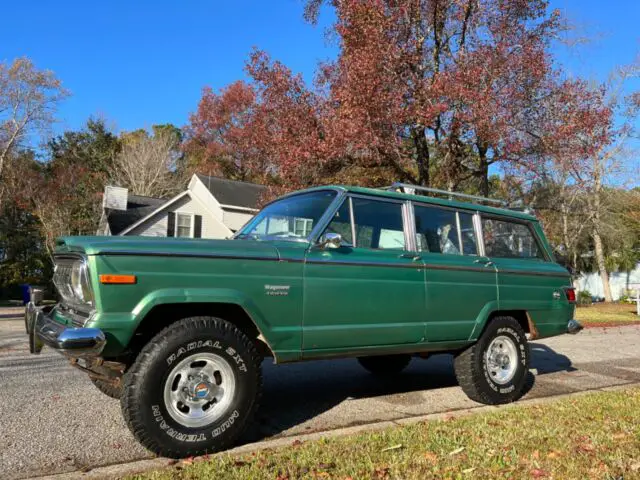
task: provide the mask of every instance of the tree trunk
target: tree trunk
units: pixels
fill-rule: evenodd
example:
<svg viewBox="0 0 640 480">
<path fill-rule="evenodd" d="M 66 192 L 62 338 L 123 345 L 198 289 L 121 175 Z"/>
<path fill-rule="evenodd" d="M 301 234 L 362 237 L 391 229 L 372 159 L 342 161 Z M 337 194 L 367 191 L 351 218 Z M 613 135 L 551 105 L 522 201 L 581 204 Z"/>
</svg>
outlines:
<svg viewBox="0 0 640 480">
<path fill-rule="evenodd" d="M 594 241 L 595 253 L 596 260 L 600 276 L 603 286 L 603 291 L 606 302 L 611 302 L 612 298 L 608 272 L 607 272 L 601 235 L 600 234 L 601 203 L 602 185 L 602 166 L 597 156 L 594 160 L 594 178 L 593 199 L 592 203 L 593 207 L 593 220 L 592 237 Z"/>
<path fill-rule="evenodd" d="M 411 132 L 416 154 L 416 160 L 418 168 L 418 183 L 423 186 L 429 186 L 430 180 L 430 175 L 429 171 L 430 163 L 430 158 L 429 147 L 426 136 L 426 129 L 422 126 L 413 127 Z"/>
<path fill-rule="evenodd" d="M 604 297 L 606 302 L 612 302 L 612 297 L 609 280 L 609 276 L 606 267 L 603 248 L 601 236 L 597 228 L 594 228 L 592 232 L 592 237 L 594 241 L 596 261 L 603 286 Z"/>
<path fill-rule="evenodd" d="M 488 161 L 486 154 L 489 147 L 483 142 L 478 142 L 477 146 L 479 155 L 479 169 L 478 174 L 480 182 L 480 195 L 485 197 L 489 197 L 489 189 L 488 170 L 489 166 Z"/>
</svg>

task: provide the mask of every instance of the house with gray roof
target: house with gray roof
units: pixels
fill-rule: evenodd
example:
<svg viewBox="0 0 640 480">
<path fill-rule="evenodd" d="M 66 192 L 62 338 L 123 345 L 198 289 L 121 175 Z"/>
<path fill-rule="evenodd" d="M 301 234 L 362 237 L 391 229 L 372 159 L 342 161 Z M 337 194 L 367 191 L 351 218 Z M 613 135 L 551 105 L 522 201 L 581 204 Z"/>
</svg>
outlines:
<svg viewBox="0 0 640 480">
<path fill-rule="evenodd" d="M 126 188 L 111 186 L 106 186 L 103 201 L 103 210 L 98 231 L 98 235 L 127 235 L 202 238 L 227 238 L 240 228 L 258 212 L 258 206 L 266 187 L 251 183 L 226 179 L 198 174 L 194 174 L 185 190 L 172 198 L 163 199 L 130 194 Z"/>
</svg>

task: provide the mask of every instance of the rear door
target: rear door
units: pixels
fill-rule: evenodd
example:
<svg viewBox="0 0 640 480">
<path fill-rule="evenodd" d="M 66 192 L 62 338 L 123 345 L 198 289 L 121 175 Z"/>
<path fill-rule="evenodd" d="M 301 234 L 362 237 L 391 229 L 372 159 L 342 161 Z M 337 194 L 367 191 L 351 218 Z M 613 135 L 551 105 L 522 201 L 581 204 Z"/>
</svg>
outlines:
<svg viewBox="0 0 640 480">
<path fill-rule="evenodd" d="M 497 308 L 497 280 L 496 269 L 489 259 L 480 256 L 477 228 L 479 218 L 475 212 L 455 209 L 426 204 L 414 203 L 416 244 L 426 268 L 426 328 L 425 333 L 428 343 L 465 340 L 469 338 L 477 322 L 488 312 Z"/>
<path fill-rule="evenodd" d="M 568 272 L 553 261 L 545 250 L 533 224 L 528 221 L 496 216 L 482 215 L 481 223 L 484 240 L 485 253 L 498 269 L 498 277 L 499 305 L 501 310 L 526 310 L 538 327 L 548 324 L 566 324 L 567 305 L 564 288 L 571 285 Z"/>
</svg>

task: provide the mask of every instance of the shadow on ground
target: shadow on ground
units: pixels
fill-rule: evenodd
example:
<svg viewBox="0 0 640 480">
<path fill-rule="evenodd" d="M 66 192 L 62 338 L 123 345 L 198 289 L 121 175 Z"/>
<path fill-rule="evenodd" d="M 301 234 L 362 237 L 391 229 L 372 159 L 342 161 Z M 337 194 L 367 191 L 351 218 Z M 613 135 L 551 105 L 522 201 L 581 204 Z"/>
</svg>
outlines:
<svg viewBox="0 0 640 480">
<path fill-rule="evenodd" d="M 264 392 L 261 407 L 252 426 L 241 442 L 254 442 L 280 433 L 326 412 L 346 400 L 354 399 L 378 398 L 394 395 L 433 390 L 458 386 L 454 373 L 452 355 L 442 354 L 433 356 L 426 360 L 414 358 L 408 368 L 400 374 L 388 379 L 376 377 L 362 368 L 355 359 L 310 362 L 278 366 L 272 365 L 268 359 L 264 364 Z M 570 360 L 545 345 L 531 343 L 531 369 L 537 369 L 538 375 L 575 370 Z M 528 374 L 525 395 L 531 390 L 535 383 L 535 375 Z"/>
</svg>

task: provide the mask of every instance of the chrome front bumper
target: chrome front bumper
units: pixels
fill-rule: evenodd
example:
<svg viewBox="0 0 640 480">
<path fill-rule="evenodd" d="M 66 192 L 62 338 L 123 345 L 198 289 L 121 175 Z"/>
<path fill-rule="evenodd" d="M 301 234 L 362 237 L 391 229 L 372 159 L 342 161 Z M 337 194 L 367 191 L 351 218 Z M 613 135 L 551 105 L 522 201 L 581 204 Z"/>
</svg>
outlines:
<svg viewBox="0 0 640 480">
<path fill-rule="evenodd" d="M 105 334 L 98 328 L 78 328 L 68 327 L 57 322 L 50 317 L 46 311 L 30 302 L 25 309 L 25 323 L 29 339 L 30 353 L 39 354 L 45 345 L 58 351 L 70 357 L 81 358 L 98 357 L 106 344 Z"/>
<path fill-rule="evenodd" d="M 567 327 L 567 333 L 572 334 L 576 334 L 581 331 L 584 327 L 577 320 L 573 319 L 568 322 Z"/>
</svg>

